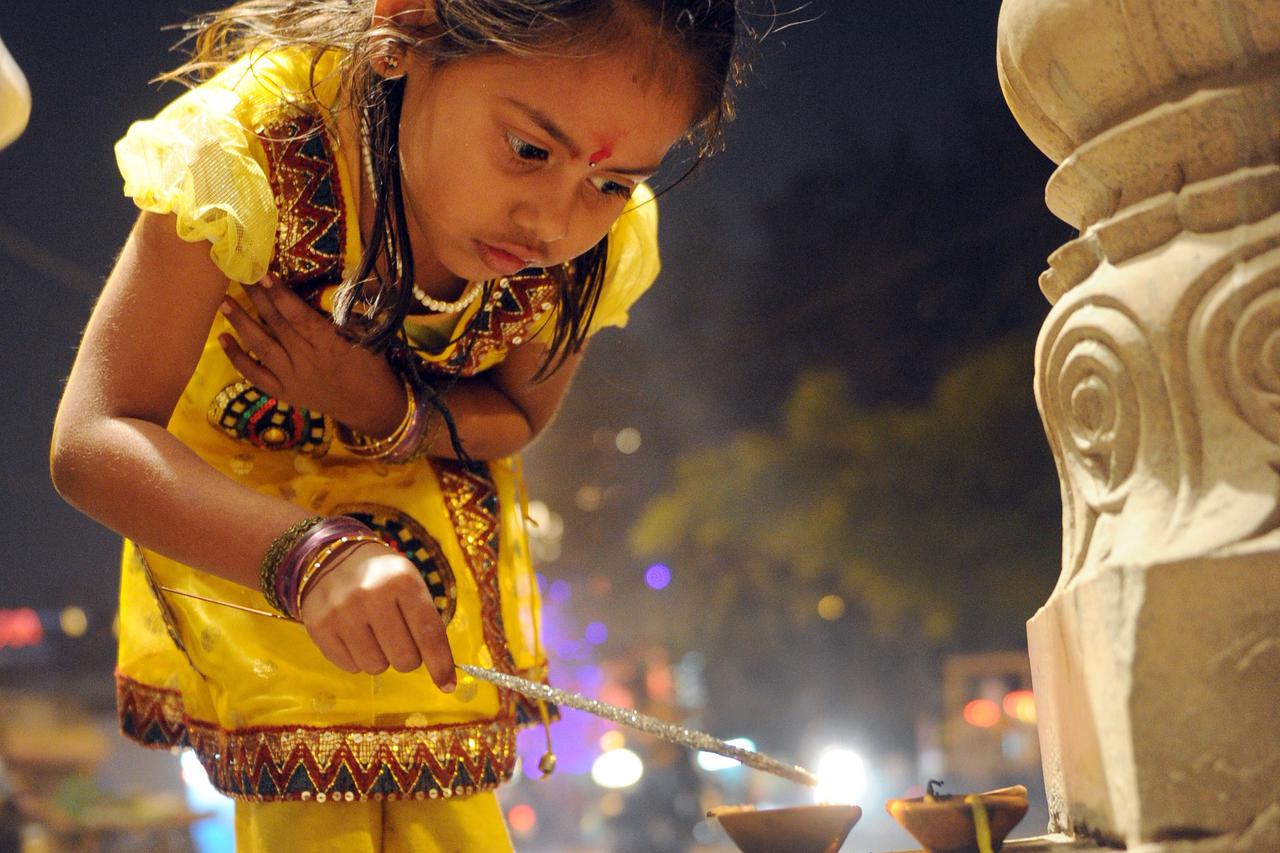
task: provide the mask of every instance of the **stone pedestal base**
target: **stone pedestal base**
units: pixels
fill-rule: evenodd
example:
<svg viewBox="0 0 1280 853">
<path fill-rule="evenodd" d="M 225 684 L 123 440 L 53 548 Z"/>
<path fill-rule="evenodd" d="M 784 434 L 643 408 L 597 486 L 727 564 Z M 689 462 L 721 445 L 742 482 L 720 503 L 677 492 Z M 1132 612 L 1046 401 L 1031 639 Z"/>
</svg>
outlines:
<svg viewBox="0 0 1280 853">
<path fill-rule="evenodd" d="M 1091 837 L 1132 850 L 1149 843 L 1198 842 L 1185 850 L 1280 850 L 1280 550 L 1255 540 L 1253 548 L 1166 564 L 1104 567 L 1058 591 L 1027 625 L 1052 832 Z"/>
</svg>

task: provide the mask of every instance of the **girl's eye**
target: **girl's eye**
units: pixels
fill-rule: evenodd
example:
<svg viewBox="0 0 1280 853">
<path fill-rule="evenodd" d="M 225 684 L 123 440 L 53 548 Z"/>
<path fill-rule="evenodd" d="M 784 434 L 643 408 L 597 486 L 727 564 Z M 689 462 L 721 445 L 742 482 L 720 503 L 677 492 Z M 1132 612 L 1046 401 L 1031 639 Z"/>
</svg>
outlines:
<svg viewBox="0 0 1280 853">
<path fill-rule="evenodd" d="M 550 155 L 548 151 L 531 144 L 509 132 L 506 135 L 508 144 L 514 153 L 519 159 L 527 161 L 540 162 L 546 161 Z"/>
<path fill-rule="evenodd" d="M 592 178 L 591 181 L 598 191 L 606 195 L 616 196 L 624 199 L 631 199 L 634 187 L 604 178 Z"/>
</svg>

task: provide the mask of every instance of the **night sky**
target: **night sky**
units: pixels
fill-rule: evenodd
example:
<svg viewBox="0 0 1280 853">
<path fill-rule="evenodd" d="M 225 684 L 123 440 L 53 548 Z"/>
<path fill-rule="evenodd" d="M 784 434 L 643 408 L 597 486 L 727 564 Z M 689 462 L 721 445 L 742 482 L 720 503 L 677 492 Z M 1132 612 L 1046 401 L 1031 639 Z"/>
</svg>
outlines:
<svg viewBox="0 0 1280 853">
<path fill-rule="evenodd" d="M 925 161 L 943 164 L 969 114 L 1003 112 L 993 61 L 998 0 L 818 0 L 777 23 L 804 22 L 774 34 L 762 45 L 725 152 L 661 201 L 664 275 L 634 310 L 628 330 L 603 334 L 595 344 L 553 432 L 527 455 L 533 495 L 571 495 L 575 484 L 555 482 L 565 455 L 575 453 L 595 430 L 629 426 L 669 437 L 618 463 L 610 476 L 624 486 L 650 483 L 669 453 L 712 439 L 760 416 L 718 396 L 716 389 L 740 382 L 731 359 L 708 359 L 680 329 L 689 312 L 713 312 L 758 260 L 762 223 L 756 215 L 773 193 L 804 172 L 848 155 L 851 139 L 875 145 L 908 143 Z M 117 537 L 63 504 L 47 481 L 47 446 L 56 403 L 94 296 L 136 214 L 122 194 L 111 147 L 133 120 L 151 115 L 181 90 L 147 83 L 177 60 L 167 51 L 178 35 L 160 28 L 215 5 L 132 0 L 61 5 L 7 2 L 0 11 L 0 34 L 28 76 L 34 96 L 34 115 L 25 136 L 0 155 L 0 281 L 7 304 L 0 317 L 5 356 L 3 410 L 7 469 L 0 481 L 0 499 L 8 529 L 0 607 L 82 605 L 108 612 L 115 594 Z M 811 227 L 814 253 L 846 237 L 815 221 Z M 620 547 L 625 530 L 592 534 L 606 547 Z M 1053 246 L 1028 247 L 1033 269 Z M 1019 131 L 1006 114 L 999 132 L 1017 138 Z M 1040 301 L 1033 278 L 1027 278 L 1027 300 Z M 710 255 L 721 260 L 712 272 L 702 262 Z M 1046 159 L 1040 182 L 1053 167 Z"/>
</svg>

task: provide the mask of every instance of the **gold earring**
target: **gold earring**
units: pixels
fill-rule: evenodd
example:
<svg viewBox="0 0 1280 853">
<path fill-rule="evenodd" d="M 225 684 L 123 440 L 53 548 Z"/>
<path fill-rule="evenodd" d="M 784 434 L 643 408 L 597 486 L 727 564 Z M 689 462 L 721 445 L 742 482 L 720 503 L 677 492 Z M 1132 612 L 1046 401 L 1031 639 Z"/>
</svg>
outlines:
<svg viewBox="0 0 1280 853">
<path fill-rule="evenodd" d="M 395 71 L 398 67 L 398 59 L 394 56 L 388 56 L 386 59 L 386 68 L 391 71 Z"/>
</svg>

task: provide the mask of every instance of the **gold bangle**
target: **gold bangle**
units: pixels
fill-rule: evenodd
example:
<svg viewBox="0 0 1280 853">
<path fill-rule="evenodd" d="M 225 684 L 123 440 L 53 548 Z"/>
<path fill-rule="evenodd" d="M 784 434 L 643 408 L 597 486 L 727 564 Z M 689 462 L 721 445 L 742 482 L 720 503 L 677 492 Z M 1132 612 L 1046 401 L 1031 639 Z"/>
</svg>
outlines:
<svg viewBox="0 0 1280 853">
<path fill-rule="evenodd" d="M 380 439 L 356 432 L 342 425 L 338 431 L 339 439 L 346 449 L 355 455 L 366 457 L 375 457 L 383 455 L 396 446 L 412 424 L 417 404 L 417 396 L 413 385 L 407 380 L 402 378 L 402 383 L 406 393 L 406 409 L 401 421 L 390 435 Z"/>
<path fill-rule="evenodd" d="M 295 603 L 295 611 L 300 617 L 303 598 L 310 585 L 319 580 L 326 568 L 330 566 L 331 560 L 348 550 L 347 545 L 353 546 L 364 543 L 373 543 L 386 544 L 379 536 L 359 534 L 339 538 L 323 546 L 310 561 L 299 579 Z"/>
</svg>

